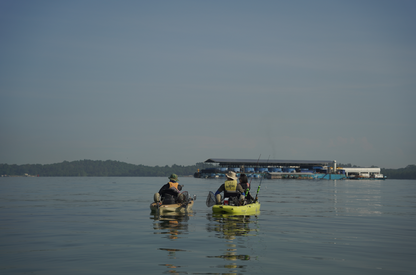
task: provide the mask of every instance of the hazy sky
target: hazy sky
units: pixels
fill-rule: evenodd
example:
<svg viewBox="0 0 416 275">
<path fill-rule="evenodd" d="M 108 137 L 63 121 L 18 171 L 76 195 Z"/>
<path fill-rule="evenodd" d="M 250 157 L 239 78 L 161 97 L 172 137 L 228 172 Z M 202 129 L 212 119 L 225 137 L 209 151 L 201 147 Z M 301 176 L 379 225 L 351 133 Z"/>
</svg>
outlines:
<svg viewBox="0 0 416 275">
<path fill-rule="evenodd" d="M 86 159 L 97 160 L 112 160 L 145 165 L 191 165 L 209 158 L 263 158 L 295 160 L 331 160 L 363 166 L 375 165 L 386 168 L 399 168 L 416 162 L 416 1 L 126 1 L 3 1 L 0 7 L 0 163 L 17 164 L 45 164 Z"/>
</svg>

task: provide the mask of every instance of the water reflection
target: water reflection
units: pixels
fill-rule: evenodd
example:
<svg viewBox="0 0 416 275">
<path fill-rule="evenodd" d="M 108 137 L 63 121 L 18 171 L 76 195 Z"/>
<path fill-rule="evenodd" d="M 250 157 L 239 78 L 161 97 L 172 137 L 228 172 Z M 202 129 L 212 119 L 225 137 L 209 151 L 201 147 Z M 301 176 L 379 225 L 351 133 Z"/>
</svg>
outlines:
<svg viewBox="0 0 416 275">
<path fill-rule="evenodd" d="M 151 213 L 151 219 L 154 219 L 153 226 L 154 230 L 155 230 L 154 234 L 159 234 L 166 235 L 165 237 L 172 240 L 176 239 L 181 238 L 180 235 L 188 232 L 188 223 L 189 217 L 194 214 L 191 212 L 185 214 L 183 213 L 170 212 L 165 214 L 155 213 Z"/>
<path fill-rule="evenodd" d="M 244 272 L 248 265 L 238 263 L 238 261 L 247 261 L 251 260 L 251 256 L 244 253 L 239 253 L 238 248 L 247 248 L 247 243 L 250 239 L 240 238 L 245 237 L 256 236 L 258 232 L 257 223 L 258 215 L 236 215 L 214 214 L 207 214 L 207 218 L 209 222 L 207 225 L 207 232 L 214 232 L 216 237 L 225 240 L 225 249 L 222 250 L 224 254 L 212 256 L 207 256 L 207 258 L 217 258 L 232 262 L 224 265 L 216 266 L 219 268 L 224 268 L 229 269 L 230 274 L 235 274 L 240 272 Z"/>
<path fill-rule="evenodd" d="M 154 220 L 153 224 L 154 234 L 165 235 L 162 237 L 175 241 L 182 238 L 181 235 L 188 233 L 188 222 L 190 218 L 193 214 L 192 212 L 184 213 L 178 213 L 174 212 L 164 213 L 152 212 L 150 218 Z M 162 247 L 157 249 L 168 253 L 168 260 L 174 260 L 180 257 L 177 255 L 181 253 L 187 252 L 186 250 L 174 248 Z M 169 263 L 159 264 L 159 265 L 167 268 L 169 270 L 164 273 L 175 274 L 186 274 L 188 273 L 177 270 L 184 267 Z"/>
<path fill-rule="evenodd" d="M 222 238 L 229 239 L 233 239 L 237 236 L 252 235 L 256 235 L 257 229 L 257 215 L 236 215 L 218 214 L 215 213 L 211 214 L 207 214 L 207 218 L 210 222 L 207 226 L 208 232 L 218 232 L 217 237 Z"/>
</svg>

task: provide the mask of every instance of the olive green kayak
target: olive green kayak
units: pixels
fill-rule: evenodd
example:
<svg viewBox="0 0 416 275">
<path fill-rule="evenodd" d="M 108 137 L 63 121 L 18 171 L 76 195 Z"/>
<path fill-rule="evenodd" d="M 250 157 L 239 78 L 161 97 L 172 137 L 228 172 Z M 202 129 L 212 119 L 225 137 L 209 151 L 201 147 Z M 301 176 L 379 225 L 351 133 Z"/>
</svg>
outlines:
<svg viewBox="0 0 416 275">
<path fill-rule="evenodd" d="M 180 212 L 191 211 L 194 203 L 194 200 L 190 200 L 188 204 L 184 203 L 168 204 L 160 204 L 160 202 L 158 206 L 156 202 L 154 202 L 150 205 L 150 209 L 153 211 L 168 212 Z"/>
</svg>

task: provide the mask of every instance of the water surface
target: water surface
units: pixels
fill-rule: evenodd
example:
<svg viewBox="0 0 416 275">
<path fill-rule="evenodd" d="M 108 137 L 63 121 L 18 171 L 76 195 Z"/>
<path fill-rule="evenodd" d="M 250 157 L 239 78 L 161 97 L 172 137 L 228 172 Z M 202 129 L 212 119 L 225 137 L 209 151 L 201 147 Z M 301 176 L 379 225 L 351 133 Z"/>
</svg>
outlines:
<svg viewBox="0 0 416 275">
<path fill-rule="evenodd" d="M 6 274 L 256 274 L 415 274 L 416 242 L 416 180 L 352 181 L 304 180 L 263 180 L 259 196 L 262 204 L 260 215 L 234 216 L 214 215 L 204 203 L 208 191 L 215 191 L 223 181 L 216 179 L 180 178 L 180 182 L 191 195 L 198 195 L 192 211 L 184 215 L 161 215 L 151 212 L 149 206 L 155 194 L 168 178 L 140 177 L 118 178 L 0 178 L 0 273 Z M 260 180 L 253 179 L 252 189 L 256 190 Z"/>
</svg>

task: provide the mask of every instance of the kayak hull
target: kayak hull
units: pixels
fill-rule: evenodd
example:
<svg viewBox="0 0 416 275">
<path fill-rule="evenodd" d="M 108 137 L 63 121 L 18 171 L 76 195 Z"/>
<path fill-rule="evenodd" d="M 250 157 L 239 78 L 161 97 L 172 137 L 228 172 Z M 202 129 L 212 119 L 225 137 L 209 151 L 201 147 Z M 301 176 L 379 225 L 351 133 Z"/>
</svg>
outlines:
<svg viewBox="0 0 416 275">
<path fill-rule="evenodd" d="M 247 215 L 260 213 L 260 205 L 259 201 L 254 203 L 241 206 L 221 205 L 214 205 L 211 210 L 215 213 L 229 214 L 242 215 Z"/>
<path fill-rule="evenodd" d="M 192 199 L 185 207 L 185 205 L 180 203 L 174 204 L 170 204 L 164 205 L 162 204 L 158 207 L 156 203 L 154 202 L 150 204 L 150 208 L 152 211 L 169 212 L 182 212 L 191 211 L 193 206 L 194 202 Z"/>
</svg>

